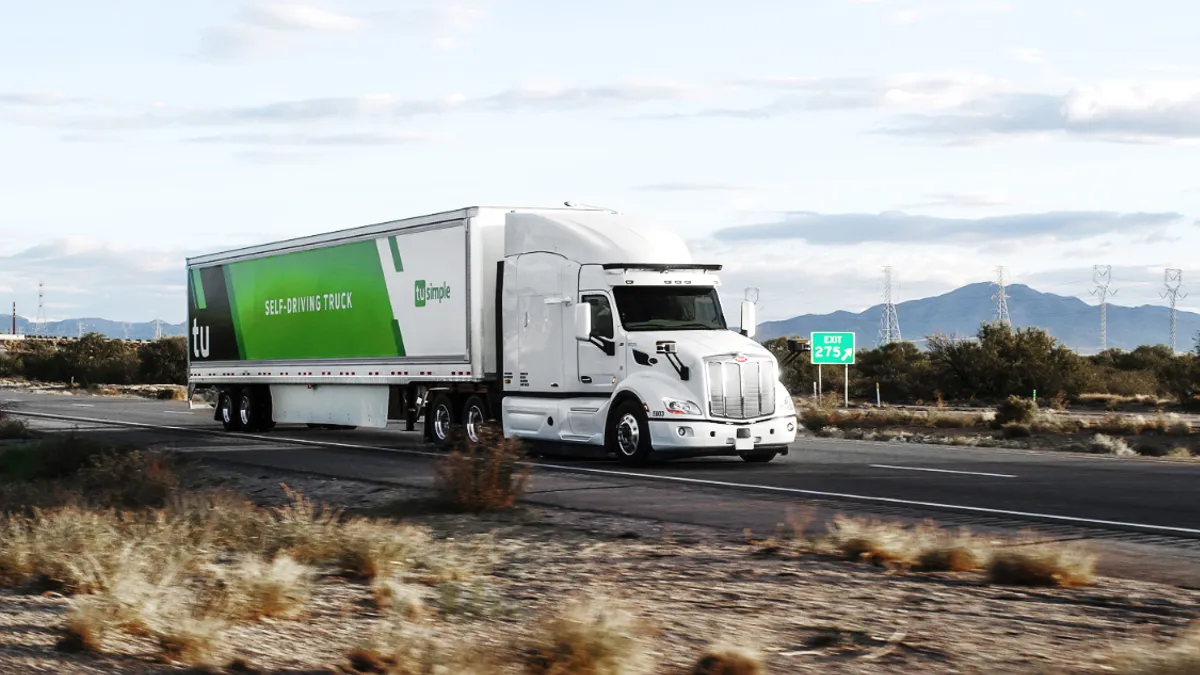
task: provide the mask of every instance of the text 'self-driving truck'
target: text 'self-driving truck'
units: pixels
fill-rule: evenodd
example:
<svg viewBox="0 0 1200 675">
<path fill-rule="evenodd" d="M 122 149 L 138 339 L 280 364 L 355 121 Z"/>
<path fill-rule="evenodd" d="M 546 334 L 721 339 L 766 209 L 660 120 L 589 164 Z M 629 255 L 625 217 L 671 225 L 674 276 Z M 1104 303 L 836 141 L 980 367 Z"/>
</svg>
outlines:
<svg viewBox="0 0 1200 675">
<path fill-rule="evenodd" d="M 602 448 L 633 464 L 655 456 L 738 455 L 749 461 L 768 461 L 785 450 L 796 434 L 795 408 L 779 379 L 777 358 L 753 340 L 754 305 L 742 303 L 740 333 L 728 329 L 718 296 L 720 266 L 694 263 L 683 241 L 673 233 L 605 209 L 473 207 L 188 259 L 189 388 L 218 392 L 216 417 L 228 430 L 263 431 L 279 423 L 337 427 L 383 427 L 391 420 L 404 420 L 410 430 L 421 420 L 428 440 L 442 445 L 456 428 L 475 439 L 485 424 L 498 419 L 507 437 Z"/>
</svg>

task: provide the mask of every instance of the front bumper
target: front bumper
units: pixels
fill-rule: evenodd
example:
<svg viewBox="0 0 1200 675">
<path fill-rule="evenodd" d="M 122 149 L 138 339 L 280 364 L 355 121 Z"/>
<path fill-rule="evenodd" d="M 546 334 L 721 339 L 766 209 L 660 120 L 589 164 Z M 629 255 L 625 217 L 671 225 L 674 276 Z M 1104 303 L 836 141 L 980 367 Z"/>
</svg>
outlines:
<svg viewBox="0 0 1200 675">
<path fill-rule="evenodd" d="M 680 419 L 658 418 L 650 421 L 651 440 L 655 452 L 731 455 L 768 449 L 782 451 L 796 439 L 798 421 L 795 415 L 785 415 L 761 421 L 729 423 L 694 419 Z"/>
</svg>

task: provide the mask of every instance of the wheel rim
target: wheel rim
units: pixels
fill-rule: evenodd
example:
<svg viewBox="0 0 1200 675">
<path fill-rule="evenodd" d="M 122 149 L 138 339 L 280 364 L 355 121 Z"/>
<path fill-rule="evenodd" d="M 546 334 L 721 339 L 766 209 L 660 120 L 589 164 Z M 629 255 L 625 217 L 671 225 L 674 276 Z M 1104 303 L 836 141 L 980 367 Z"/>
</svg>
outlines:
<svg viewBox="0 0 1200 675">
<path fill-rule="evenodd" d="M 222 413 L 223 421 L 227 424 L 232 421 L 232 416 L 231 404 L 228 398 L 226 398 L 224 403 L 222 406 Z"/>
<path fill-rule="evenodd" d="M 248 397 L 244 397 L 241 402 L 240 409 L 240 419 L 243 426 L 249 426 L 251 421 L 251 403 Z"/>
<path fill-rule="evenodd" d="M 484 423 L 484 417 L 481 409 L 477 406 L 472 405 L 468 409 L 466 416 L 466 432 L 468 437 L 471 442 L 478 442 Z"/>
<path fill-rule="evenodd" d="M 443 441 L 447 439 L 450 433 L 451 417 L 450 411 L 448 407 L 444 405 L 439 405 L 435 408 L 434 417 L 434 432 L 439 440 Z"/>
<path fill-rule="evenodd" d="M 638 450 L 640 438 L 640 426 L 637 419 L 631 414 L 626 413 L 620 420 L 617 429 L 617 441 L 619 450 L 626 456 L 633 456 Z"/>
</svg>

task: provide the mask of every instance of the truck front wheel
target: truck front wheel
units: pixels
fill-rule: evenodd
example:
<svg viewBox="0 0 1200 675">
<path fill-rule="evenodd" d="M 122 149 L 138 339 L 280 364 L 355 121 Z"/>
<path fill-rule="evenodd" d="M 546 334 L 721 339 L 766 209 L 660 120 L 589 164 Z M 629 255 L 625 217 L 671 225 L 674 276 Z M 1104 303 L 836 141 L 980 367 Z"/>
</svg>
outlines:
<svg viewBox="0 0 1200 675">
<path fill-rule="evenodd" d="M 636 401 L 625 401 L 617 407 L 608 431 L 608 439 L 610 446 L 622 463 L 629 465 L 641 465 L 648 462 L 652 451 L 648 419 L 642 404 Z"/>
</svg>

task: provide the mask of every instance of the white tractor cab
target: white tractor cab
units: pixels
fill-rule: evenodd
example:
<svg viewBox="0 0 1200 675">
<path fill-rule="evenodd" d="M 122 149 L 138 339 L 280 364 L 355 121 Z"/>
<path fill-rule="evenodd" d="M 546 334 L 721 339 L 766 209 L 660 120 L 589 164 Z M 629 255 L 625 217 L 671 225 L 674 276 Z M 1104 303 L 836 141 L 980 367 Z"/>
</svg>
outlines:
<svg viewBox="0 0 1200 675">
<path fill-rule="evenodd" d="M 718 293 L 720 265 L 696 264 L 683 241 L 676 234 L 603 209 L 546 213 L 514 211 L 506 214 L 499 328 L 502 339 L 503 394 L 500 413 L 506 437 L 598 446 L 635 465 L 651 459 L 718 455 L 739 456 L 749 462 L 767 462 L 786 452 L 796 436 L 797 424 L 793 400 L 780 381 L 775 355 L 753 340 L 755 316 L 753 303 L 741 304 L 740 333 L 728 328 Z"/>
</svg>

